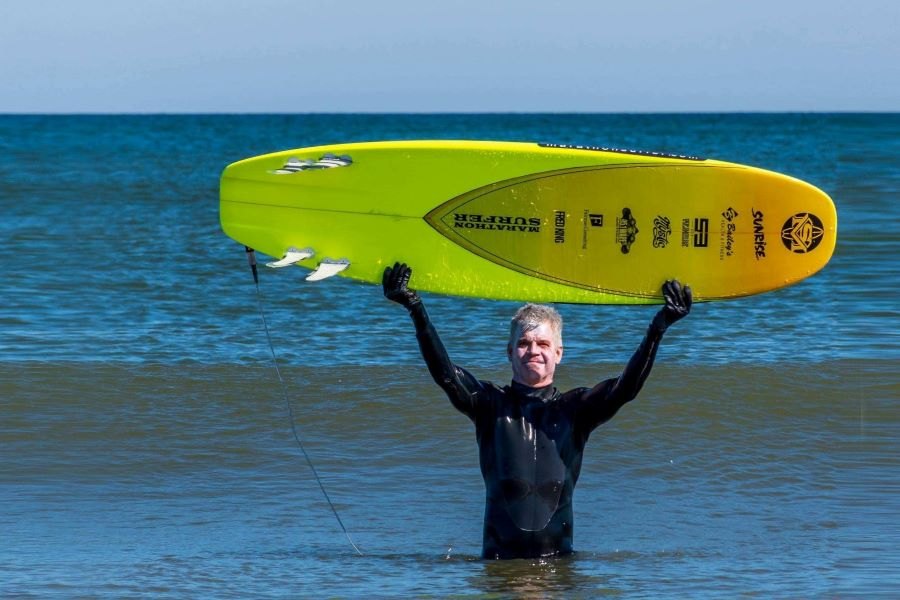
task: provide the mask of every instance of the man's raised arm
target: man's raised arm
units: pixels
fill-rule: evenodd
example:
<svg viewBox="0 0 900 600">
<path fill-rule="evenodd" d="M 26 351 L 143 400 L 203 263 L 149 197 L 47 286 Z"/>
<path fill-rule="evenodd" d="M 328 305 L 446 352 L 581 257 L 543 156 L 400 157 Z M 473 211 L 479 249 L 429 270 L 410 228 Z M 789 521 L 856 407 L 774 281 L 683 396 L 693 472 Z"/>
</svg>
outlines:
<svg viewBox="0 0 900 600">
<path fill-rule="evenodd" d="M 640 345 L 627 364 L 621 375 L 616 379 L 607 380 L 586 391 L 582 400 L 589 415 L 591 429 L 611 418 L 623 405 L 636 397 L 650 373 L 661 340 L 668 327 L 689 314 L 692 303 L 692 293 L 690 287 L 681 285 L 676 279 L 664 283 L 662 290 L 666 305 L 655 315 Z"/>
<path fill-rule="evenodd" d="M 420 350 L 433 379 L 446 392 L 454 407 L 474 419 L 474 395 L 482 386 L 472 375 L 452 363 L 445 348 L 429 318 L 422 301 L 414 289 L 407 287 L 413 271 L 404 263 L 396 263 L 393 267 L 386 267 L 383 277 L 383 289 L 385 297 L 407 308 L 415 327 Z"/>
</svg>

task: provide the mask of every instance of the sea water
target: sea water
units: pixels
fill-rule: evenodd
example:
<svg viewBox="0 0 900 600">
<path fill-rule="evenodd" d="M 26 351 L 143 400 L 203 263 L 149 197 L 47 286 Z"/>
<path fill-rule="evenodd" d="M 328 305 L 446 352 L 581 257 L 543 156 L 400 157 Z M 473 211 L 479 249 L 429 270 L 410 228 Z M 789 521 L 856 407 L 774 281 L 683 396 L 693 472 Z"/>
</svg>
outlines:
<svg viewBox="0 0 900 600">
<path fill-rule="evenodd" d="M 299 597 L 593 597 L 607 595 L 663 597 L 828 597 L 900 595 L 900 320 L 898 316 L 900 229 L 900 115 L 894 114 L 429 115 L 0 116 L 0 235 L 5 250 L 0 308 L 0 596 Z M 542 141 L 694 154 L 757 166 L 804 178 L 833 196 L 839 214 L 839 239 L 833 259 L 822 272 L 792 287 L 747 299 L 699 305 L 666 335 L 655 369 L 640 396 L 591 436 L 575 498 L 575 556 L 555 560 L 479 561 L 483 496 L 473 429 L 429 379 L 405 311 L 383 299 L 380 288 L 340 279 L 304 283 L 301 269 L 262 270 L 258 297 L 241 246 L 221 233 L 218 221 L 218 178 L 227 163 L 264 152 L 339 142 L 414 138 Z M 556 383 L 566 389 L 616 376 L 639 342 L 655 307 L 563 306 L 566 354 Z M 483 379 L 508 382 L 504 335 L 515 303 L 425 295 L 425 301 L 453 359 Z M 345 537 L 291 433 L 290 410 L 305 448 L 360 555 Z M 274 370 L 259 307 L 265 311 L 284 386 Z"/>
</svg>

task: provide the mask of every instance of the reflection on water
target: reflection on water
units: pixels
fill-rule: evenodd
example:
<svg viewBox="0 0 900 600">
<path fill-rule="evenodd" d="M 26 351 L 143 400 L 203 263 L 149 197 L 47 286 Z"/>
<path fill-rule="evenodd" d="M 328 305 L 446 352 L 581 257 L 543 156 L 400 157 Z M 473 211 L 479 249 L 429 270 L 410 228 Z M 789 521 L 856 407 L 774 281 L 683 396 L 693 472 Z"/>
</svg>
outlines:
<svg viewBox="0 0 900 600">
<path fill-rule="evenodd" d="M 495 594 L 502 597 L 514 597 L 529 600 L 552 598 L 592 597 L 607 595 L 616 595 L 617 591 L 608 587 L 609 579 L 581 568 L 577 553 L 572 555 L 557 558 L 497 561 L 482 561 L 479 568 L 469 579 L 470 588 L 489 594 Z"/>
</svg>

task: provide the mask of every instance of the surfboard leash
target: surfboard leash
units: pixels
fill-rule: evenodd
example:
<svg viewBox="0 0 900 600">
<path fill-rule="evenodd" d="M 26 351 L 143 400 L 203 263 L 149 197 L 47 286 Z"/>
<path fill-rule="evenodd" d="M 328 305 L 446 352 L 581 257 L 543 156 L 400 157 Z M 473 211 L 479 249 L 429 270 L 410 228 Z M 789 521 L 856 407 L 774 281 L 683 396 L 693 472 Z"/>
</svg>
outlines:
<svg viewBox="0 0 900 600">
<path fill-rule="evenodd" d="M 362 553 L 351 537 L 329 495 L 326 490 L 324 484 L 302 442 L 295 423 L 294 413 L 292 403 L 286 389 L 286 385 L 280 371 L 274 346 L 265 313 L 259 282 L 258 271 L 255 252 L 252 248 L 245 246 L 245 251 L 253 276 L 256 291 L 257 307 L 263 324 L 274 369 L 280 384 L 281 393 L 284 402 L 287 407 L 290 420 L 291 429 L 294 439 L 311 471 L 326 501 L 348 541 L 358 555 L 362 556 Z"/>
</svg>

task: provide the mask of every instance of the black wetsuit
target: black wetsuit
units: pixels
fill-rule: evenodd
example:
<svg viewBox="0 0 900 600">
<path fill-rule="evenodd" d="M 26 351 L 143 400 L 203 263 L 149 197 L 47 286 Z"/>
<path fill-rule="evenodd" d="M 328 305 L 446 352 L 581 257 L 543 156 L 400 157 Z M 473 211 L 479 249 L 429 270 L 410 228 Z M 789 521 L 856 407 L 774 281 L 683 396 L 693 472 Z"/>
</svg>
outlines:
<svg viewBox="0 0 900 600">
<path fill-rule="evenodd" d="M 577 388 L 561 394 L 554 386 L 533 388 L 514 382 L 502 388 L 490 382 L 478 380 L 465 370 L 452 363 L 421 302 L 408 307 L 414 322 L 420 347 L 432 377 L 447 394 L 454 406 L 474 421 L 486 494 L 482 558 L 533 558 L 571 553 L 573 548 L 573 492 L 580 473 L 584 447 L 592 430 L 609 419 L 627 402 L 635 398 L 649 373 L 664 330 L 655 320 L 620 377 L 604 381 L 592 388 Z"/>
</svg>

